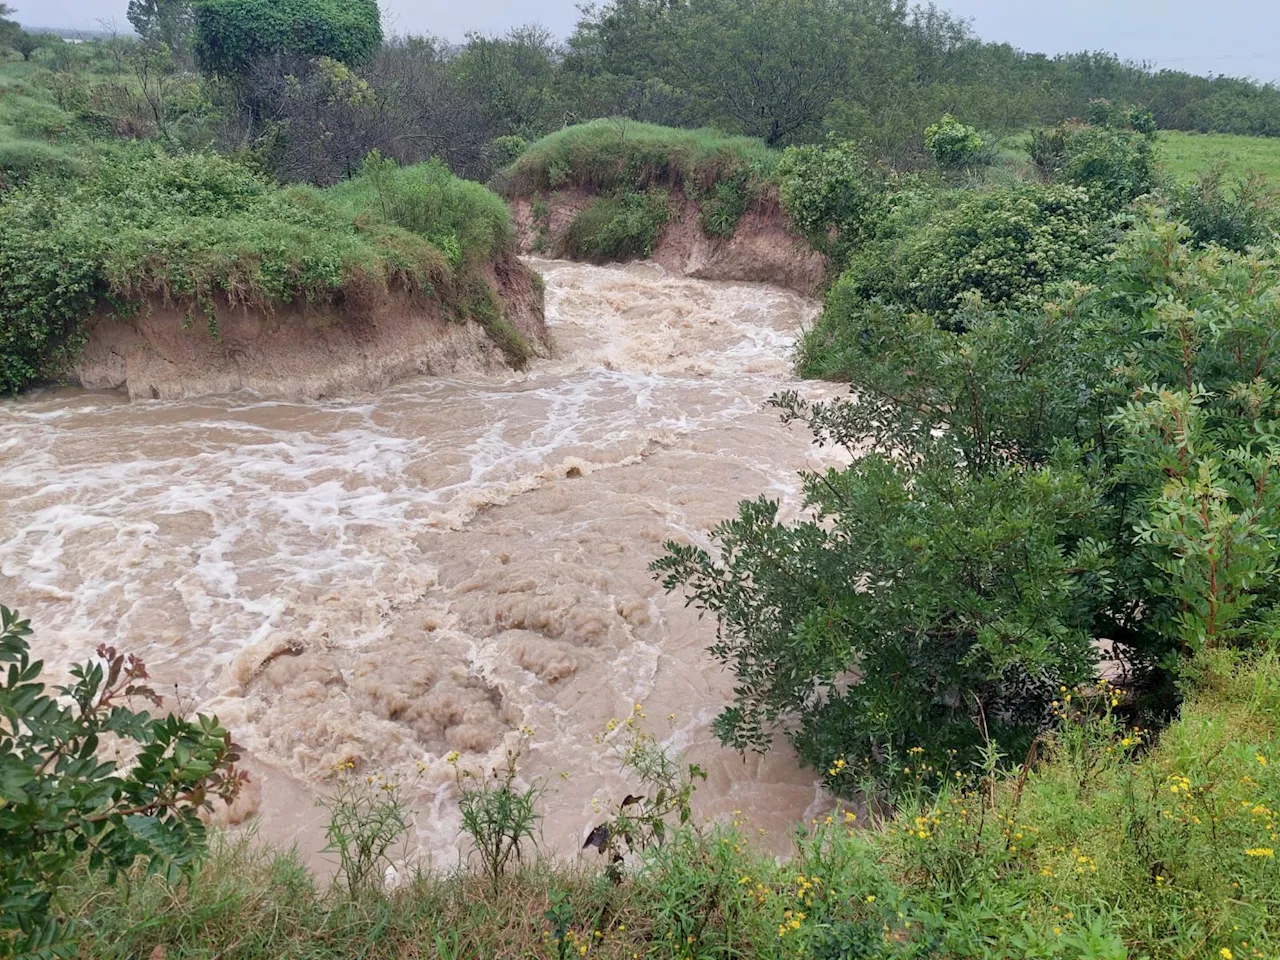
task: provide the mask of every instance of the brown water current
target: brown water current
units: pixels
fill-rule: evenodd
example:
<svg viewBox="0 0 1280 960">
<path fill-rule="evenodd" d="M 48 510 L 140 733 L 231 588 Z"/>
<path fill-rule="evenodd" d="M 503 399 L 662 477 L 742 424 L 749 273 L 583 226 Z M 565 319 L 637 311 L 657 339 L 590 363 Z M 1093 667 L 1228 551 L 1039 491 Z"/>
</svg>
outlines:
<svg viewBox="0 0 1280 960">
<path fill-rule="evenodd" d="M 803 429 L 784 427 L 764 402 L 780 388 L 832 395 L 834 387 L 793 383 L 790 346 L 817 304 L 773 287 L 676 279 L 650 263 L 608 268 L 533 260 L 547 280 L 547 313 L 558 354 L 520 374 L 417 379 L 373 395 L 327 402 L 267 402 L 244 395 L 198 401 L 130 403 L 118 395 L 62 390 L 0 404 L 0 601 L 33 620 L 39 656 L 62 668 L 105 640 L 145 658 L 160 687 L 179 690 L 183 707 L 216 712 L 246 749 L 256 781 L 245 811 L 259 807 L 266 837 L 318 850 L 314 797 L 335 763 L 406 776 L 418 809 L 415 843 L 439 863 L 453 863 L 460 849 L 450 750 L 475 767 L 498 760 L 525 724 L 535 730 L 524 773 L 545 783 L 543 846 L 566 855 L 629 784 L 603 732 L 642 703 L 648 728 L 709 771 L 696 799 L 700 814 L 723 817 L 739 809 L 781 849 L 787 826 L 823 802 L 812 773 L 800 769 L 786 747 L 746 760 L 717 746 L 708 727 L 732 690 L 732 678 L 705 654 L 715 627 L 657 585 L 647 568 L 667 538 L 698 542 L 744 498 L 766 494 L 798 509 L 798 471 L 828 463 Z"/>
</svg>

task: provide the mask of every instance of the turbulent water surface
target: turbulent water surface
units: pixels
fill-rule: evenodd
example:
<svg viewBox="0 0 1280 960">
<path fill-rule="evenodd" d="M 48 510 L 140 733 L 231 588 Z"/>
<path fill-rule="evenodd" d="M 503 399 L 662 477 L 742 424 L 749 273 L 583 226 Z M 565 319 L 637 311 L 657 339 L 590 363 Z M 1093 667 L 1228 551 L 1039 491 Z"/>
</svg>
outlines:
<svg viewBox="0 0 1280 960">
<path fill-rule="evenodd" d="M 32 619 L 41 656 L 63 666 L 106 639 L 140 655 L 185 707 L 217 712 L 247 751 L 267 835 L 314 845 L 313 794 L 335 763 L 349 759 L 412 779 L 421 847 L 451 859 L 458 842 L 451 769 L 440 759 L 455 749 L 471 765 L 497 760 L 525 724 L 535 730 L 525 770 L 545 783 L 545 844 L 568 852 L 628 784 L 602 732 L 641 703 L 651 729 L 709 769 L 698 797 L 703 814 L 740 811 L 775 836 L 819 801 L 814 780 L 783 750 L 745 760 L 716 746 L 708 728 L 733 681 L 704 653 L 715 627 L 663 593 L 646 569 L 668 538 L 698 541 L 743 498 L 765 493 L 795 507 L 798 469 L 822 465 L 805 432 L 782 426 L 763 401 L 790 381 L 790 347 L 815 304 L 765 286 L 682 280 L 644 263 L 615 269 L 537 261 L 546 278 L 548 316 L 559 354 L 514 377 L 414 380 L 375 396 L 331 402 L 291 403 L 232 398 L 131 404 L 115 395 L 60 391 L 0 405 L 0 600 Z"/>
</svg>

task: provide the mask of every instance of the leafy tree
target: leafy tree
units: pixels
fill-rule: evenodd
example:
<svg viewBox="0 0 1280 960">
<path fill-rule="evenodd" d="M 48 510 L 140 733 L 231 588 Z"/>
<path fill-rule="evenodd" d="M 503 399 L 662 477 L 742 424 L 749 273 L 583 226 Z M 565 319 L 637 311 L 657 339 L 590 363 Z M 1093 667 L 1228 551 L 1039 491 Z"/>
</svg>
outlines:
<svg viewBox="0 0 1280 960">
<path fill-rule="evenodd" d="M 202 71 L 236 80 L 243 80 L 254 63 L 273 56 L 328 57 L 353 66 L 367 61 L 376 53 L 383 39 L 377 0 L 196 0 L 194 7 L 195 54 Z"/>
<path fill-rule="evenodd" d="M 854 30 L 853 7 L 831 0 L 698 0 L 672 5 L 663 0 L 620 0 L 585 16 L 572 43 L 578 55 L 572 62 L 575 69 L 659 80 L 669 91 L 673 111 L 661 120 L 715 121 L 775 146 L 817 134 L 830 101 L 849 79 L 848 41 Z M 684 114 L 685 107 L 698 111 L 694 115 Z"/>
<path fill-rule="evenodd" d="M 163 701 L 147 684 L 147 672 L 141 661 L 102 644 L 95 659 L 71 668 L 72 682 L 49 693 L 40 679 L 44 663 L 31 657 L 29 623 L 0 605 L 0 663 L 8 664 L 0 699 L 0 955 L 75 956 L 71 926 L 54 915 L 51 899 L 66 875 L 77 863 L 113 877 L 142 859 L 150 872 L 165 872 L 175 877 L 192 872 L 205 848 L 205 832 L 197 811 L 211 808 L 214 799 L 233 801 L 245 779 L 235 768 L 236 749 L 215 718 L 201 716 L 190 722 L 172 714 L 155 717 L 132 706 L 139 699 L 161 708 Z M 99 747 L 108 740 L 130 759 L 123 763 L 102 758 Z"/>
<path fill-rule="evenodd" d="M 144 43 L 155 45 L 162 44 L 179 57 L 190 48 L 194 19 L 194 13 L 191 0 L 129 0 L 126 17 Z"/>
<path fill-rule="evenodd" d="M 482 113 L 495 136 L 508 135 L 536 139 L 559 124 L 561 118 L 554 86 L 554 80 L 559 58 L 558 46 L 550 33 L 537 25 L 513 29 L 503 38 L 491 38 L 476 34 L 469 35 L 465 46 L 451 62 L 450 69 L 475 110 Z"/>
<path fill-rule="evenodd" d="M 731 122 L 738 131 L 775 146 L 817 133 L 831 100 L 848 80 L 848 62 L 844 45 L 854 28 L 842 5 L 832 0 L 694 0 L 685 9 L 683 28 L 676 39 L 678 55 L 673 61 L 675 80 L 713 111 L 713 115 Z"/>
<path fill-rule="evenodd" d="M 21 30 L 19 24 L 10 17 L 16 12 L 14 8 L 4 3 L 0 3 L 0 44 L 9 44 Z"/>
<path fill-rule="evenodd" d="M 29 61 L 32 55 L 47 43 L 45 35 L 23 30 L 19 30 L 14 37 L 11 46 L 22 56 L 24 61 Z"/>
</svg>

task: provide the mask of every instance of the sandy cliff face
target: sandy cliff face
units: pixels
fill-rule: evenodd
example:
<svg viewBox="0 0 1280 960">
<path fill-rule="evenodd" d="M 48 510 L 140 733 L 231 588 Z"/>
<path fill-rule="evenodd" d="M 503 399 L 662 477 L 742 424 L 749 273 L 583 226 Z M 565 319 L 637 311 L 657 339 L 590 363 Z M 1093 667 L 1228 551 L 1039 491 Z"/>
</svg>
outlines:
<svg viewBox="0 0 1280 960">
<path fill-rule="evenodd" d="M 506 365 L 505 357 L 477 322 L 449 320 L 436 300 L 415 301 L 404 295 L 390 294 L 360 307 L 278 308 L 231 307 L 225 301 L 218 305 L 218 337 L 212 336 L 202 316 L 187 324 L 184 308 L 156 303 L 143 305 L 133 317 L 121 318 L 104 311 L 91 321 L 86 346 L 68 374 L 70 380 L 90 389 L 125 388 L 131 399 L 178 399 L 247 390 L 264 396 L 297 399 L 317 398 L 376 390 L 410 376 L 492 370 Z M 506 318 L 540 355 L 550 353 L 550 339 L 543 317 L 541 292 L 530 270 L 512 256 L 501 258 L 485 272 L 502 302 Z"/>
<path fill-rule="evenodd" d="M 782 286 L 810 297 L 820 293 L 828 260 L 790 229 L 785 214 L 775 200 L 767 199 L 753 204 L 745 213 L 730 239 L 707 237 L 700 228 L 698 204 L 678 194 L 672 194 L 672 216 L 659 239 L 652 259 L 674 273 L 695 279 L 765 282 Z M 567 190 L 535 198 L 515 198 L 510 201 L 521 249 L 525 253 L 554 253 L 561 233 L 594 195 L 582 190 Z M 539 219 L 534 216 L 535 200 L 546 205 L 546 213 Z M 536 249 L 540 235 L 545 250 Z"/>
</svg>

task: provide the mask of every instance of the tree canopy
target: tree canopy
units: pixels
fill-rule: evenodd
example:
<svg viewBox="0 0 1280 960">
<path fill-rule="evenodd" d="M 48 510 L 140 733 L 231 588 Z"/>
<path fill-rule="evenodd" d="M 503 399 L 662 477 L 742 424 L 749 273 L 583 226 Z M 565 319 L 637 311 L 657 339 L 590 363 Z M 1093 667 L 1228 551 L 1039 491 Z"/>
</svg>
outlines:
<svg viewBox="0 0 1280 960">
<path fill-rule="evenodd" d="M 256 62 L 274 56 L 328 57 L 351 65 L 370 60 L 383 42 L 380 14 L 375 0 L 199 0 L 195 5 L 195 51 L 198 63 L 205 72 L 232 78 L 243 78 Z"/>
</svg>

